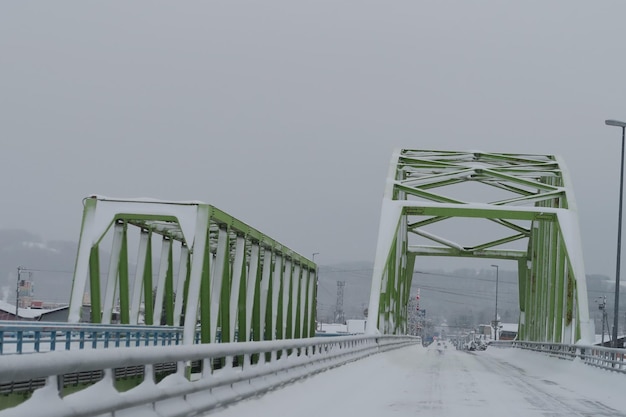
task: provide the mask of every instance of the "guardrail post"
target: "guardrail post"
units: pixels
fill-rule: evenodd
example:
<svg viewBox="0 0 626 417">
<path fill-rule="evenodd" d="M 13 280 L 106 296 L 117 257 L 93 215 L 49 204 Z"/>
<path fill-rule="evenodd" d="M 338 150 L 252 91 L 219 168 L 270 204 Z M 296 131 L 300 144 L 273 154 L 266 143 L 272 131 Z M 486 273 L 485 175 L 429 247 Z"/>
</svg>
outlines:
<svg viewBox="0 0 626 417">
<path fill-rule="evenodd" d="M 64 380 L 64 376 L 61 374 L 56 376 L 50 376 L 47 381 L 46 385 L 51 385 L 53 388 L 56 384 L 56 389 L 60 397 L 64 396 L 63 395 Z"/>
<path fill-rule="evenodd" d="M 57 332 L 56 331 L 52 331 L 50 335 L 50 349 L 51 351 L 55 351 L 56 347 L 56 336 Z"/>
<path fill-rule="evenodd" d="M 23 341 L 23 332 L 22 330 L 18 330 L 16 334 L 17 336 L 17 348 L 16 346 L 17 353 L 22 353 Z"/>
</svg>

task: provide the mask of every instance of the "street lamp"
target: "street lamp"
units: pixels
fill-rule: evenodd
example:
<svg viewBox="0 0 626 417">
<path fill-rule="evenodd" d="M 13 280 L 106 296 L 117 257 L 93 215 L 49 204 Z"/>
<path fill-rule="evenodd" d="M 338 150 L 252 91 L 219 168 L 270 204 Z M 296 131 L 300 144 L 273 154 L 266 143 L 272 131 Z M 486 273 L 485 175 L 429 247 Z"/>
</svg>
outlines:
<svg viewBox="0 0 626 417">
<path fill-rule="evenodd" d="M 614 120 L 605 120 L 605 124 L 609 126 L 614 126 L 621 127 L 622 131 L 621 169 L 620 172 L 620 183 L 619 202 L 618 221 L 617 248 L 615 290 L 614 320 L 612 336 L 614 349 L 618 347 L 618 324 L 619 302 L 620 272 L 621 237 L 622 227 L 622 214 L 623 192 L 624 160 L 625 136 L 626 122 Z"/>
<path fill-rule="evenodd" d="M 497 265 L 490 265 L 495 268 L 496 268 L 496 291 L 495 306 L 494 327 L 494 340 L 498 340 L 498 312 L 497 314 L 498 308 L 498 293 L 499 271 L 499 266 Z"/>
</svg>

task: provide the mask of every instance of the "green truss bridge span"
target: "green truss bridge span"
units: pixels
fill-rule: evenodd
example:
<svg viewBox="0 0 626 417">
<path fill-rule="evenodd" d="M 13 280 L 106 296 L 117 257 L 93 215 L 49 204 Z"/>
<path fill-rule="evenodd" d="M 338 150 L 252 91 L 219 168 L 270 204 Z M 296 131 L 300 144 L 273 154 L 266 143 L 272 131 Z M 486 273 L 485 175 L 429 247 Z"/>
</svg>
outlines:
<svg viewBox="0 0 626 417">
<path fill-rule="evenodd" d="M 392 156 L 382 207 L 369 306 L 368 334 L 407 334 L 407 307 L 415 264 L 428 257 L 482 258 L 513 261 L 517 263 L 519 294 L 519 340 L 561 343 L 593 342 L 593 326 L 589 318 L 584 268 L 575 201 L 567 169 L 560 157 L 549 155 L 510 154 L 475 151 L 438 151 L 399 149 Z M 94 196 L 86 198 L 69 315 L 70 322 L 110 323 L 183 326 L 183 344 L 308 338 L 315 335 L 317 267 L 313 262 L 221 210 L 202 202 L 173 202 L 142 199 L 118 199 Z M 102 244 L 112 249 L 105 256 L 109 272 L 101 273 Z M 129 254 L 138 254 L 134 274 L 130 272 Z M 81 316 L 85 305 L 90 305 L 90 317 Z"/>
<path fill-rule="evenodd" d="M 474 151 L 439 151 L 402 149 L 394 152 L 391 161 L 383 201 L 369 307 L 370 314 L 368 333 L 405 334 L 407 329 L 407 307 L 415 263 L 427 256 L 484 258 L 517 261 L 520 311 L 518 340 L 573 343 L 581 340 L 590 343 L 594 340 L 593 329 L 589 316 L 585 275 L 576 207 L 569 175 L 563 160 L 551 155 L 509 154 Z M 449 231 L 475 230 L 472 234 L 448 236 Z"/>
<path fill-rule="evenodd" d="M 84 213 L 69 310 L 69 322 L 109 323 L 183 326 L 183 344 L 261 340 L 310 338 L 315 332 L 316 267 L 314 263 L 266 235 L 213 206 L 199 202 L 173 202 L 142 199 L 121 199 L 93 196 L 84 200 Z M 138 256 L 134 274 L 130 272 L 129 254 Z M 105 277 L 101 270 L 103 252 L 109 269 Z M 111 252 L 100 250 L 104 244 Z"/>
</svg>

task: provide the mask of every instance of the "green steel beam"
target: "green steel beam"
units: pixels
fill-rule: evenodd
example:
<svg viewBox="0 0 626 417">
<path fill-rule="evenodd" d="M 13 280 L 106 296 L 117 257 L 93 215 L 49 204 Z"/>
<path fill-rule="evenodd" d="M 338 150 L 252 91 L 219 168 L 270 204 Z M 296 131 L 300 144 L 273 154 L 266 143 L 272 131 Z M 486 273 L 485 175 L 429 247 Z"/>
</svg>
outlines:
<svg viewBox="0 0 626 417">
<path fill-rule="evenodd" d="M 152 283 L 152 233 L 148 231 L 148 237 L 146 257 L 144 266 L 143 287 L 144 292 L 143 296 L 144 304 L 144 319 L 146 325 L 153 325 L 154 303 L 153 305 L 152 292 L 153 287 Z M 137 292 L 139 289 L 135 289 Z"/>
<path fill-rule="evenodd" d="M 101 303 L 100 274 L 99 251 L 97 246 L 93 246 L 90 250 L 89 277 L 90 275 L 90 295 L 91 309 L 90 313 L 91 317 L 91 322 L 96 323 L 101 323 Z"/>
<path fill-rule="evenodd" d="M 129 284 L 128 261 L 127 234 L 127 224 L 124 223 L 123 228 L 123 232 L 120 253 L 119 270 L 118 270 L 120 290 L 119 292 L 120 314 L 120 322 L 123 324 L 130 324 L 130 305 Z"/>
<path fill-rule="evenodd" d="M 212 293 L 211 286 L 212 280 L 210 271 L 212 263 L 212 255 L 209 253 L 202 257 L 202 266 L 199 299 L 200 297 L 200 322 L 203 323 L 200 330 L 201 343 L 209 343 L 214 341 L 211 338 L 211 299 Z M 209 235 L 207 232 L 206 239 L 206 247 L 209 248 Z"/>
<path fill-rule="evenodd" d="M 173 257 L 172 246 L 170 246 L 168 254 L 168 265 L 165 278 L 165 286 L 164 303 L 165 317 L 166 323 L 169 327 L 174 325 L 174 293 L 173 270 Z M 186 277 L 182 277 L 183 281 Z"/>
</svg>

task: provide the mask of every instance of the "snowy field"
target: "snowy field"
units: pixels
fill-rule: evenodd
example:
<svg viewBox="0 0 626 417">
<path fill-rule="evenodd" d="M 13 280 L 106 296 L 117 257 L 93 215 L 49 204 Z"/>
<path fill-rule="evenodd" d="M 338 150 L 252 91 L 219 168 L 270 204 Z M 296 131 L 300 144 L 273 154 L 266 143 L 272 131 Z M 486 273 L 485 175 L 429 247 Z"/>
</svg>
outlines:
<svg viewBox="0 0 626 417">
<path fill-rule="evenodd" d="M 497 417 L 626 416 L 626 375 L 598 369 L 580 363 L 549 357 L 544 354 L 513 349 L 489 347 L 486 351 L 474 352 L 457 351 L 450 345 L 440 353 L 435 349 L 414 346 L 372 356 L 317 375 L 250 400 L 243 401 L 225 409 L 214 411 L 207 415 L 214 417 L 290 416 L 307 417 L 333 416 L 360 417 L 403 416 Z"/>
</svg>

